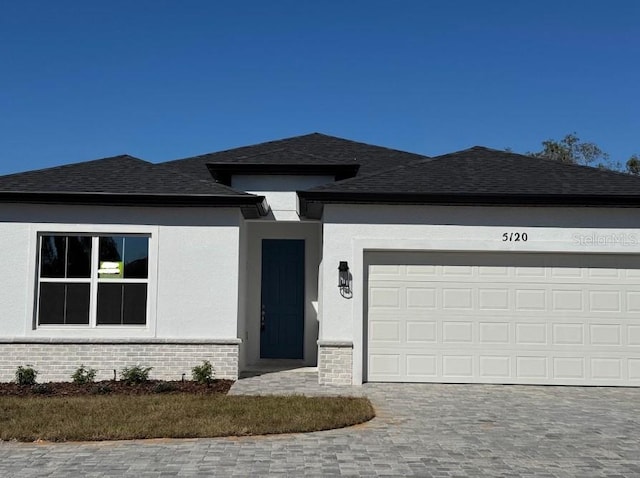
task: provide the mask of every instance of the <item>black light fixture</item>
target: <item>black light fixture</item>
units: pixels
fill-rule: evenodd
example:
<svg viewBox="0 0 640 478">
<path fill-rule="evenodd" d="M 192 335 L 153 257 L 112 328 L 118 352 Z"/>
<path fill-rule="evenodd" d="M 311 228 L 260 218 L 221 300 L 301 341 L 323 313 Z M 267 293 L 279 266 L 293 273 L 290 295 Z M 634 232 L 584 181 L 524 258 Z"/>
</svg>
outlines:
<svg viewBox="0 0 640 478">
<path fill-rule="evenodd" d="M 348 261 L 340 261 L 338 269 L 338 287 L 342 296 L 350 299 L 351 293 L 351 276 L 349 272 Z"/>
</svg>

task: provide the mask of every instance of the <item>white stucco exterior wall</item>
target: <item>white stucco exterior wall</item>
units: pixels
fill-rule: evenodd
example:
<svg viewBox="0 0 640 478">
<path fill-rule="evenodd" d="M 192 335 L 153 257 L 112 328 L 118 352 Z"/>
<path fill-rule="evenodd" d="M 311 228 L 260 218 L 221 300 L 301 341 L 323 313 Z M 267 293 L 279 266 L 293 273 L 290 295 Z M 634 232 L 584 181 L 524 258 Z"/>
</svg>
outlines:
<svg viewBox="0 0 640 478">
<path fill-rule="evenodd" d="M 0 208 L 0 259 L 5 266 L 7 273 L 0 275 L 0 300 L 3 312 L 2 337 L 63 338 L 103 339 L 108 338 L 202 339 L 237 339 L 239 251 L 239 224 L 242 217 L 236 208 L 125 208 L 121 207 L 2 204 Z M 51 326 L 38 328 L 34 326 L 35 295 L 37 275 L 36 266 L 38 234 L 47 232 L 92 233 L 101 234 L 138 233 L 150 235 L 148 320 L 146 326 L 101 327 L 73 326 Z"/>
<path fill-rule="evenodd" d="M 28 271 L 30 267 L 35 267 L 35 263 L 29 255 L 32 248 L 30 230 L 30 225 L 21 223 L 0 223 L 0 261 L 3 266 L 4 273 L 0 275 L 0 302 L 2 313 L 2 335 L 15 336 L 24 336 L 30 323 L 29 314 L 32 309 L 29 305 L 33 300 L 33 292 L 34 282 L 30 278 Z"/>
<path fill-rule="evenodd" d="M 403 250 L 426 251 L 489 251 L 591 253 L 640 253 L 640 215 L 638 210 L 629 208 L 575 208 L 453 207 L 358 205 L 326 205 L 323 214 L 322 311 L 320 342 L 353 342 L 353 383 L 362 384 L 364 307 L 364 257 L 366 251 Z M 344 299 L 339 293 L 337 286 L 337 269 L 339 261 L 348 261 L 353 278 L 353 299 Z M 527 232 L 527 242 L 503 242 L 502 235 L 506 232 Z"/>
</svg>

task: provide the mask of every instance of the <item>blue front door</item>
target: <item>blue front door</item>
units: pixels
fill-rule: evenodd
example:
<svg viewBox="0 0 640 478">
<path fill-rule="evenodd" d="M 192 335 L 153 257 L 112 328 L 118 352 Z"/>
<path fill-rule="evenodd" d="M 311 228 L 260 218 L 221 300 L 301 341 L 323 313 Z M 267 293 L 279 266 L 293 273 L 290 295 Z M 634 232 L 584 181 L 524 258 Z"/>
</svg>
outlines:
<svg viewBox="0 0 640 478">
<path fill-rule="evenodd" d="M 263 239 L 262 244 L 262 284 L 260 358 L 271 358 L 298 359 L 303 358 L 304 307 L 304 256 L 305 244 L 304 240 Z"/>
</svg>

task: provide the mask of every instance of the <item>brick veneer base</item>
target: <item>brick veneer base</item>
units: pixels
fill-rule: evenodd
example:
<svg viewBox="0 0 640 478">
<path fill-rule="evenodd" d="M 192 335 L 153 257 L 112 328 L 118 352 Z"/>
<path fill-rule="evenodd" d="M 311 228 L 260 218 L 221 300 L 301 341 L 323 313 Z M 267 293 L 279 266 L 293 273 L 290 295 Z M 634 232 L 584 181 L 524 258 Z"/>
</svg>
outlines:
<svg viewBox="0 0 640 478">
<path fill-rule="evenodd" d="M 318 379 L 320 384 L 339 385 L 352 385 L 352 380 L 353 346 L 351 342 L 325 341 L 318 340 Z"/>
<path fill-rule="evenodd" d="M 213 365 L 215 377 L 236 380 L 238 376 L 239 341 L 231 340 L 225 341 L 112 341 L 107 342 L 91 341 L 17 341 L 0 341 L 0 381 L 4 382 L 13 381 L 16 368 L 20 365 L 32 365 L 38 372 L 37 381 L 41 383 L 51 381 L 71 381 L 70 375 L 81 365 L 98 369 L 96 380 L 111 380 L 116 369 L 118 376 L 123 367 L 138 365 L 145 367 L 153 367 L 150 373 L 150 379 L 180 380 L 183 374 L 190 380 L 192 367 L 201 364 L 203 360 L 209 360 Z"/>
</svg>

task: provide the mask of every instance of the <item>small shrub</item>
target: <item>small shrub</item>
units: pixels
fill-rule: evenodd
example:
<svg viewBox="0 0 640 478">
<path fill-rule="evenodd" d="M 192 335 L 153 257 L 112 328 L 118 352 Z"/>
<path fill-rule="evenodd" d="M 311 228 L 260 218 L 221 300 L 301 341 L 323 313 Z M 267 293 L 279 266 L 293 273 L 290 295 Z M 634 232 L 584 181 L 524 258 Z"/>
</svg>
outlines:
<svg viewBox="0 0 640 478">
<path fill-rule="evenodd" d="M 86 367 L 82 365 L 75 370 L 75 372 L 71 375 L 72 381 L 76 384 L 84 384 L 93 383 L 96 375 L 97 371 L 96 369 Z"/>
<path fill-rule="evenodd" d="M 91 394 L 96 395 L 104 395 L 109 394 L 113 391 L 112 390 L 109 386 L 104 384 L 101 384 L 96 386 L 91 389 Z"/>
<path fill-rule="evenodd" d="M 175 391 L 176 388 L 174 384 L 167 382 L 159 382 L 154 386 L 153 391 L 155 393 L 166 393 L 170 392 Z"/>
<path fill-rule="evenodd" d="M 138 365 L 130 367 L 126 367 L 120 371 L 121 380 L 130 385 L 140 384 L 148 381 L 149 374 L 153 367 L 141 367 Z"/>
<path fill-rule="evenodd" d="M 30 364 L 25 366 L 18 366 L 15 373 L 15 381 L 20 385 L 36 385 L 36 377 L 39 373 Z"/>
<path fill-rule="evenodd" d="M 213 369 L 212 365 L 208 360 L 204 360 L 202 365 L 197 365 L 192 368 L 192 376 L 193 380 L 199 383 L 204 384 L 209 384 L 213 379 Z"/>
<path fill-rule="evenodd" d="M 36 384 L 32 385 L 31 389 L 32 393 L 42 395 L 46 395 L 52 393 L 52 389 L 51 388 L 48 384 L 44 383 L 40 384 Z"/>
</svg>

